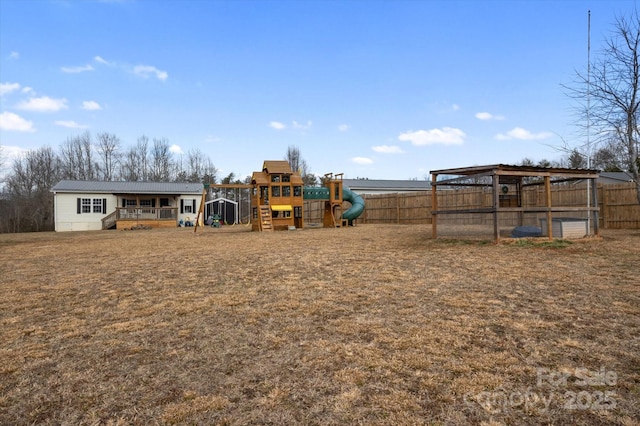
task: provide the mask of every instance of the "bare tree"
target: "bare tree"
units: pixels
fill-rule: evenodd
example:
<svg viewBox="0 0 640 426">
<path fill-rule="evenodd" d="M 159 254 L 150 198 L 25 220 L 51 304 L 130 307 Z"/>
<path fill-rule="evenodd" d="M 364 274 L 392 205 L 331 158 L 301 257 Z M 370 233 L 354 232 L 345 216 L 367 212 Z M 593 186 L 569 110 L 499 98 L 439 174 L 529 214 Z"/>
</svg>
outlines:
<svg viewBox="0 0 640 426">
<path fill-rule="evenodd" d="M 6 180 L 6 191 L 12 208 L 1 212 L 3 216 L 2 221 L 7 227 L 7 232 L 19 232 L 49 230 L 53 228 L 53 197 L 50 190 L 60 177 L 60 160 L 50 147 L 46 147 L 33 151 L 29 151 L 14 161 L 11 172 Z"/>
<path fill-rule="evenodd" d="M 3 148 L 1 144 L 0 145 L 0 173 L 1 173 L 4 167 L 4 161 Z"/>
<path fill-rule="evenodd" d="M 179 172 L 177 179 L 183 179 L 188 182 L 216 183 L 217 173 L 218 171 L 209 157 L 205 155 L 202 151 L 197 148 L 189 150 L 187 154 L 186 169 Z"/>
<path fill-rule="evenodd" d="M 172 173 L 173 165 L 169 142 L 166 138 L 157 139 L 153 138 L 153 146 L 151 150 L 151 155 L 149 179 L 152 181 L 162 182 L 160 181 L 169 181 Z"/>
<path fill-rule="evenodd" d="M 588 118 L 588 124 L 597 136 L 593 142 L 596 144 L 615 140 L 615 145 L 624 158 L 624 165 L 636 183 L 636 195 L 640 204 L 640 179 L 638 167 L 638 141 L 640 134 L 638 126 L 638 117 L 640 105 L 640 16 L 635 8 L 629 15 L 616 18 L 611 37 L 605 41 L 605 47 L 586 73 L 577 72 L 577 86 L 568 88 L 569 95 L 587 103 L 583 107 L 583 112 Z"/>
<path fill-rule="evenodd" d="M 315 175 L 311 173 L 310 169 L 307 164 L 305 160 L 303 159 L 299 148 L 295 146 L 289 146 L 285 155 L 285 159 L 289 164 L 291 168 L 294 172 L 299 172 L 306 186 L 315 186 L 317 183 L 317 179 Z"/>
<path fill-rule="evenodd" d="M 135 146 L 126 151 L 121 160 L 120 169 L 120 177 L 126 181 L 144 181 L 149 180 L 149 138 L 144 135 L 138 138 Z"/>
<path fill-rule="evenodd" d="M 114 180 L 116 172 L 116 168 L 119 162 L 120 150 L 120 140 L 116 135 L 104 132 L 96 134 L 96 150 L 100 160 L 98 167 L 98 174 L 99 178 L 106 181 L 110 181 Z"/>
<path fill-rule="evenodd" d="M 120 178 L 125 181 L 129 181 L 133 182 L 141 180 L 141 177 L 138 172 L 139 170 L 138 152 L 135 147 L 131 147 L 125 153 L 121 159 L 120 166 Z"/>
<path fill-rule="evenodd" d="M 91 135 L 88 131 L 82 134 L 74 137 L 69 137 L 61 146 L 60 151 L 60 155 L 62 163 L 62 177 L 67 179 L 82 180 L 93 180 L 97 178 L 96 172 L 97 166 L 94 161 L 93 154 L 93 145 L 91 139 Z"/>
<path fill-rule="evenodd" d="M 149 156 L 148 152 L 149 148 L 149 137 L 143 135 L 137 139 L 137 143 L 136 148 L 137 169 L 138 180 L 145 181 L 149 179 Z"/>
</svg>

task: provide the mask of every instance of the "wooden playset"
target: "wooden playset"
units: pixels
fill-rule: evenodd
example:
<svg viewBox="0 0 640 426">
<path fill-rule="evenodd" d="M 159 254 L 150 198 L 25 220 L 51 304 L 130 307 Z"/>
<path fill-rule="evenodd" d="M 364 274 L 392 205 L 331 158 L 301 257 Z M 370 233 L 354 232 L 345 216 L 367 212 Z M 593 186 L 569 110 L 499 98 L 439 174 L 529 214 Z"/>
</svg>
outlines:
<svg viewBox="0 0 640 426">
<path fill-rule="evenodd" d="M 292 170 L 288 162 L 284 160 L 268 160 L 263 163 L 262 171 L 253 172 L 250 185 L 241 185 L 245 188 L 251 186 L 251 222 L 252 230 L 257 231 L 290 230 L 304 228 L 304 200 L 324 200 L 323 227 L 342 227 L 355 224 L 355 219 L 364 211 L 364 199 L 343 186 L 343 173 L 336 174 L 330 173 L 324 175 L 321 187 L 304 187 L 304 182 L 299 172 Z M 224 187 L 224 184 L 205 185 L 201 206 L 205 205 L 206 192 L 211 187 Z M 343 211 L 343 201 L 349 201 L 352 205 L 348 210 Z M 202 217 L 203 211 L 198 211 L 198 218 Z"/>
</svg>

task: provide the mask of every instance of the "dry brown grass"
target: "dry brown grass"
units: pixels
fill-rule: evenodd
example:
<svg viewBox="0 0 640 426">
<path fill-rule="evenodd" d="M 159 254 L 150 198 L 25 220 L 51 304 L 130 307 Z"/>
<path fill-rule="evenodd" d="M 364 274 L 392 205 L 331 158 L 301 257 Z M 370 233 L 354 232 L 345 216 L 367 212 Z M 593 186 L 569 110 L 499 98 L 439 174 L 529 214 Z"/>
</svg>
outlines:
<svg viewBox="0 0 640 426">
<path fill-rule="evenodd" d="M 430 239 L 429 226 L 363 226 L 346 229 L 320 229 L 274 233 L 241 232 L 242 228 L 204 229 L 196 235 L 189 229 L 0 235 L 0 424 L 486 424 L 635 424 L 640 417 L 640 231 L 607 231 L 601 240 L 549 245 L 527 242 L 512 242 L 499 245 L 477 240 Z M 615 380 L 580 387 L 579 375 L 603 370 L 617 374 Z M 616 404 L 596 406 L 606 391 Z M 572 391 L 577 398 L 577 409 L 570 409 Z M 548 369 L 538 385 L 539 368 Z"/>
</svg>

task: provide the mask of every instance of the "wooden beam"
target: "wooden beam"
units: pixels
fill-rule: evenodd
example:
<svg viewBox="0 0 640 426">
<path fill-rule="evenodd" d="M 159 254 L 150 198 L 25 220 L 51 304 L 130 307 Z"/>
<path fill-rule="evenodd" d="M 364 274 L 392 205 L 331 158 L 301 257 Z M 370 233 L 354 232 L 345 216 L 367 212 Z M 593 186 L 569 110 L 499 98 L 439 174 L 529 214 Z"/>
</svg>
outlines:
<svg viewBox="0 0 640 426">
<path fill-rule="evenodd" d="M 546 219 L 547 233 L 549 240 L 553 240 L 552 229 L 552 218 L 551 209 L 552 205 L 551 198 L 551 191 L 550 176 L 545 176 L 545 196 L 546 206 L 548 207 L 548 211 L 546 213 Z"/>
<path fill-rule="evenodd" d="M 499 243 L 500 239 L 499 230 L 499 216 L 498 212 L 499 206 L 499 196 L 500 192 L 499 181 L 499 177 L 496 173 L 492 177 L 493 184 L 492 191 L 492 204 L 494 212 L 493 213 L 494 242 Z"/>
<path fill-rule="evenodd" d="M 432 174 L 431 193 L 432 199 L 431 208 L 432 210 L 432 238 L 435 239 L 437 238 L 437 215 L 433 213 L 438 210 L 437 193 L 437 183 L 436 185 L 437 178 L 437 174 Z"/>
<path fill-rule="evenodd" d="M 599 229 L 599 212 L 597 196 L 597 183 L 596 179 L 592 179 L 591 187 L 593 203 L 593 210 L 587 214 L 593 214 L 594 228 L 594 232 L 596 236 L 600 236 Z"/>
</svg>

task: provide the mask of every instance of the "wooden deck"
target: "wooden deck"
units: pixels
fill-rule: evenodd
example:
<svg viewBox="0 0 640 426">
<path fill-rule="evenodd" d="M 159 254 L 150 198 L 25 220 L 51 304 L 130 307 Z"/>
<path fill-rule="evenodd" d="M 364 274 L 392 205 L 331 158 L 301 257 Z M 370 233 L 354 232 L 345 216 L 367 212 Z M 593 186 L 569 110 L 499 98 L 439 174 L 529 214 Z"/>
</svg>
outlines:
<svg viewBox="0 0 640 426">
<path fill-rule="evenodd" d="M 103 229 L 129 229 L 132 227 L 140 225 L 147 226 L 154 228 L 169 228 L 178 226 L 178 209 L 174 207 L 151 208 L 147 207 L 118 207 L 116 211 L 108 215 L 102 219 L 103 225 Z"/>
</svg>

